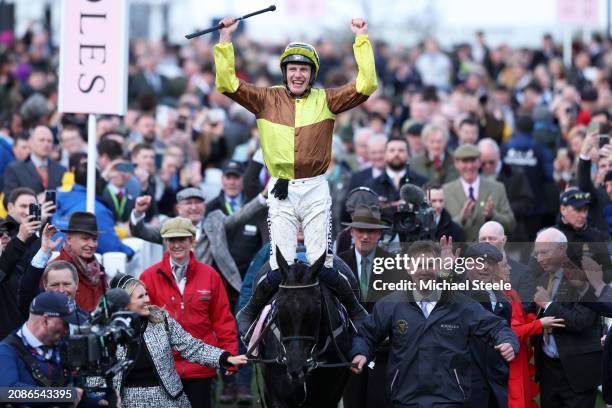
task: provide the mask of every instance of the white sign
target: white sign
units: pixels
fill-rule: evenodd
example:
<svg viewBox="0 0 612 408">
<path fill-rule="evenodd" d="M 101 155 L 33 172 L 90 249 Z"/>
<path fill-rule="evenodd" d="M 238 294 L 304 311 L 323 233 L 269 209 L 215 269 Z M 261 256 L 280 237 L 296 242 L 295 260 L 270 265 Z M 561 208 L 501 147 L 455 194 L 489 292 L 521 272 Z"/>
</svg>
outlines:
<svg viewBox="0 0 612 408">
<path fill-rule="evenodd" d="M 128 25 L 128 0 L 62 0 L 60 56 L 59 75 L 59 112 L 123 115 L 126 111 L 127 97 Z"/>
</svg>

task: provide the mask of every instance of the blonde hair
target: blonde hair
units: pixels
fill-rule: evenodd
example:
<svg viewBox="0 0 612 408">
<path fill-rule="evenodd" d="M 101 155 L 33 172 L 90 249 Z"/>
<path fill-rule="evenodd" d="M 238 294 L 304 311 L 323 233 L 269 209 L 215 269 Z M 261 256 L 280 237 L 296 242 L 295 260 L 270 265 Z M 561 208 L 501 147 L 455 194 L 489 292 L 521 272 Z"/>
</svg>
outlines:
<svg viewBox="0 0 612 408">
<path fill-rule="evenodd" d="M 116 287 L 124 291 L 131 297 L 137 286 L 141 285 L 146 291 L 146 286 L 143 281 L 125 274 L 119 281 L 118 280 Z M 166 313 L 165 309 L 159 307 L 155 305 L 150 305 L 149 308 L 150 313 L 148 317 L 148 320 L 153 323 L 160 323 L 164 322 Z"/>
</svg>

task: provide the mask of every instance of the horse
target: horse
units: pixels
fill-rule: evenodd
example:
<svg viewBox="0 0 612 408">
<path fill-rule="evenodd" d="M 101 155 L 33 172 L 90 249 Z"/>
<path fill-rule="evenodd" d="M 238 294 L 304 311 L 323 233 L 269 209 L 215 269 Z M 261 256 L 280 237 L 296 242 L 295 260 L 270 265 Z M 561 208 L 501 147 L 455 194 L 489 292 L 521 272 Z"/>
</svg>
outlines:
<svg viewBox="0 0 612 408">
<path fill-rule="evenodd" d="M 273 298 L 273 312 L 258 341 L 259 357 L 263 367 L 264 397 L 267 406 L 271 408 L 293 408 L 297 407 L 336 408 L 348 379 L 350 363 L 346 360 L 351 346 L 351 325 L 346 313 L 342 314 L 340 305 L 329 289 L 319 282 L 318 275 L 325 261 L 325 253 L 310 267 L 302 263 L 295 263 L 289 266 L 283 257 L 279 249 L 275 253 L 282 278 L 277 294 Z M 351 270 L 344 264 L 345 270 Z M 338 257 L 334 260 L 341 262 Z"/>
</svg>

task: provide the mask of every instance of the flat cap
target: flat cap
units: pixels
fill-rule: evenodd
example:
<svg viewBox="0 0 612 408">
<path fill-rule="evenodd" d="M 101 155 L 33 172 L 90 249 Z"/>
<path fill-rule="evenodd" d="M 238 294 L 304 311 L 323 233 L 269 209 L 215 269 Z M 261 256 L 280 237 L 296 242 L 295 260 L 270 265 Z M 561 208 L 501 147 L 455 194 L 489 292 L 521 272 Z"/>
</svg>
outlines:
<svg viewBox="0 0 612 408">
<path fill-rule="evenodd" d="M 460 159 L 458 160 L 480 158 L 480 153 L 478 147 L 472 144 L 462 144 L 454 151 L 453 155 L 454 159 Z"/>
<path fill-rule="evenodd" d="M 482 242 L 480 243 L 476 243 L 469 246 L 466 252 L 466 258 L 484 258 L 488 261 L 495 262 L 499 262 L 503 260 L 503 254 L 496 247 L 489 243 Z"/>
<path fill-rule="evenodd" d="M 204 194 L 201 189 L 192 187 L 190 187 L 179 191 L 176 196 L 176 198 L 177 202 L 178 202 L 189 199 L 190 198 L 198 198 L 202 200 L 203 201 L 205 201 L 205 197 Z"/>
<path fill-rule="evenodd" d="M 196 238 L 196 229 L 193 224 L 189 219 L 182 217 L 176 217 L 166 221 L 162 224 L 161 231 L 160 231 L 162 238 L 166 239 L 167 238 L 190 237 Z"/>
</svg>

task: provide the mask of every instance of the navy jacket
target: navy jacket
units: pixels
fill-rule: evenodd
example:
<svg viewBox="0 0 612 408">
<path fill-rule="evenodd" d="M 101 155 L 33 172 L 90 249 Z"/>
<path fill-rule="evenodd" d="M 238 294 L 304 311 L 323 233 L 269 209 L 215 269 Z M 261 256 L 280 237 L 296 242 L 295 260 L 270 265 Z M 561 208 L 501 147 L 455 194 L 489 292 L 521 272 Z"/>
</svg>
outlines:
<svg viewBox="0 0 612 408">
<path fill-rule="evenodd" d="M 353 341 L 351 358 L 358 354 L 371 358 L 378 344 L 388 336 L 390 340 L 390 351 L 388 373 L 391 399 L 394 404 L 419 404 L 423 406 L 432 406 L 436 403 L 463 403 L 469 399 L 471 394 L 471 371 L 477 369 L 473 364 L 470 352 L 470 346 L 474 338 L 480 338 L 492 346 L 503 343 L 510 343 L 518 354 L 518 341 L 514 333 L 502 319 L 484 310 L 480 304 L 457 292 L 445 292 L 426 320 L 421 309 L 415 302 L 411 292 L 395 292 L 376 303 L 372 313 L 364 321 Z"/>
<path fill-rule="evenodd" d="M 604 401 L 608 404 L 612 404 L 612 326 L 607 334 L 603 349 L 603 355 L 602 360 L 603 364 L 602 377 L 602 391 Z M 605 286 L 599 297 L 595 297 L 593 290 L 589 289 L 587 293 L 583 298 L 583 305 L 606 317 L 612 317 L 612 288 L 609 286 Z"/>
</svg>

